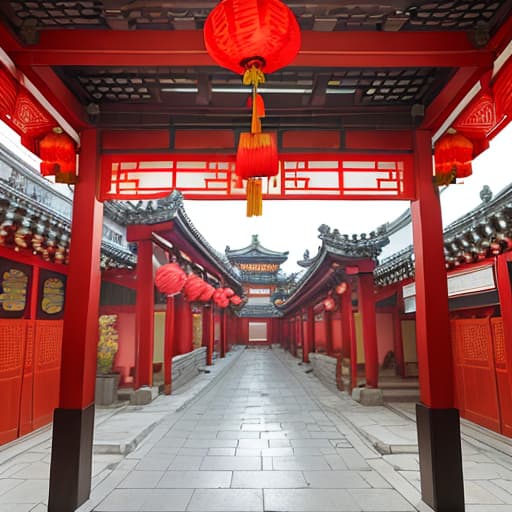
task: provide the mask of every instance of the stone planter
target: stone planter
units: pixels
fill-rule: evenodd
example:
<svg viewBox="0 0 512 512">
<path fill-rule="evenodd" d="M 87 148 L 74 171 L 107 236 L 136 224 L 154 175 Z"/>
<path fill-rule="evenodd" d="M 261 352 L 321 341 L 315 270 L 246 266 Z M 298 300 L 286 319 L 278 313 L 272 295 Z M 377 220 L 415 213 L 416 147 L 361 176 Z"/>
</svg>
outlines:
<svg viewBox="0 0 512 512">
<path fill-rule="evenodd" d="M 117 393 L 120 376 L 119 374 L 108 374 L 102 375 L 100 374 L 96 376 L 95 401 L 95 405 L 111 405 L 116 402 L 117 398 Z"/>
</svg>

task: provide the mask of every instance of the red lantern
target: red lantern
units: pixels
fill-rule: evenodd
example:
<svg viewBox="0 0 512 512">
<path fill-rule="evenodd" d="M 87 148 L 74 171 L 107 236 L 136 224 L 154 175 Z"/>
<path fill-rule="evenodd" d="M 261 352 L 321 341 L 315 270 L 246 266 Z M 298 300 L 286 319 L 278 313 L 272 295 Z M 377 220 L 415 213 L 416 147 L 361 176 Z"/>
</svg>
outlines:
<svg viewBox="0 0 512 512">
<path fill-rule="evenodd" d="M 240 305 L 242 301 L 242 299 L 237 295 L 233 295 L 230 299 L 231 303 L 236 306 Z"/>
<path fill-rule="evenodd" d="M 447 133 L 438 140 L 435 145 L 434 156 L 435 160 L 436 182 L 439 185 L 447 185 L 454 182 L 455 178 L 462 178 L 472 175 L 473 145 L 471 141 L 459 133 Z"/>
<path fill-rule="evenodd" d="M 205 282 L 205 286 L 201 294 L 198 298 L 199 301 L 206 302 L 210 300 L 215 290 L 215 288 L 209 284 Z"/>
<path fill-rule="evenodd" d="M 56 179 L 55 181 L 59 183 L 64 183 L 73 184 L 77 183 L 76 168 L 76 149 L 74 141 L 65 133 L 59 128 L 55 128 L 39 142 L 39 155 L 42 161 L 40 165 L 42 176 L 55 175 Z"/>
<path fill-rule="evenodd" d="M 250 101 L 252 109 L 251 132 L 241 134 L 237 156 L 236 173 L 239 178 L 247 179 L 247 216 L 262 216 L 262 188 L 261 177 L 275 176 L 278 172 L 277 148 L 274 136 L 270 134 L 262 134 L 260 118 L 266 115 L 263 100 L 257 92 L 258 85 L 265 82 L 264 72 L 270 73 L 291 63 L 299 51 L 301 39 L 299 26 L 292 11 L 280 0 L 222 0 L 216 8 L 212 10 L 205 23 L 204 30 L 204 38 L 207 51 L 218 64 L 235 72 L 243 75 L 243 84 L 253 86 L 252 97 Z"/>
<path fill-rule="evenodd" d="M 228 298 L 233 297 L 231 296 L 235 295 L 234 291 L 230 288 L 225 288 L 224 291 L 224 295 Z"/>
<path fill-rule="evenodd" d="M 210 55 L 218 64 L 239 74 L 244 74 L 252 61 L 258 61 L 263 72 L 270 73 L 290 64 L 297 54 L 300 47 L 300 29 L 293 13 L 281 0 L 222 0 L 210 13 L 204 25 L 204 37 L 206 49 Z"/>
<path fill-rule="evenodd" d="M 160 292 L 169 295 L 174 295 L 181 292 L 187 280 L 187 277 L 185 273 L 177 263 L 170 263 L 162 266 L 156 271 L 155 278 L 155 284 Z"/>
<path fill-rule="evenodd" d="M 333 298 L 331 297 L 327 297 L 323 302 L 323 304 L 326 312 L 327 311 L 333 311 L 335 308 L 335 302 Z"/>
<path fill-rule="evenodd" d="M 205 290 L 207 284 L 202 278 L 195 274 L 192 273 L 187 276 L 187 279 L 183 288 L 183 291 L 188 301 L 194 301 L 199 300 L 200 296 Z"/>
<path fill-rule="evenodd" d="M 338 295 L 341 295 L 347 291 L 348 286 L 346 282 L 342 282 L 336 286 L 335 290 Z"/>
</svg>

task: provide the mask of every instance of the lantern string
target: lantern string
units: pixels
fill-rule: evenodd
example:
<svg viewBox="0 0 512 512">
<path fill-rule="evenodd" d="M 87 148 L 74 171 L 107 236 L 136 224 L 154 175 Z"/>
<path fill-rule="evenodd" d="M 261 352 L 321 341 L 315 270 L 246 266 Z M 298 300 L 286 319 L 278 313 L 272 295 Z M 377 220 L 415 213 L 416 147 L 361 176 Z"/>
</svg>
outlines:
<svg viewBox="0 0 512 512">
<path fill-rule="evenodd" d="M 252 110 L 251 129 L 251 133 L 261 133 L 261 122 L 258 116 L 257 99 L 257 89 L 259 84 L 265 82 L 265 75 L 258 66 L 253 64 L 248 68 L 247 68 L 243 76 L 243 85 L 252 85 Z"/>
</svg>

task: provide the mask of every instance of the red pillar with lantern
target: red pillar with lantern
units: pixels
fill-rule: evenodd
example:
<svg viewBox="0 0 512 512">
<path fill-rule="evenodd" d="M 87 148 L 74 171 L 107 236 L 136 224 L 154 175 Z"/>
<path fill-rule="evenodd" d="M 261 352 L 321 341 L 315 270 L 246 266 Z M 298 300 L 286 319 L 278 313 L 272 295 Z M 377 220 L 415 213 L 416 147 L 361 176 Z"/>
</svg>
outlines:
<svg viewBox="0 0 512 512">
<path fill-rule="evenodd" d="M 365 361 L 366 386 L 370 388 L 378 388 L 378 376 L 379 372 L 376 321 L 376 315 L 373 278 L 373 273 L 360 273 L 358 276 L 358 287 L 359 309 L 362 321 L 362 330 Z"/>
<path fill-rule="evenodd" d="M 96 175 L 98 167 L 98 138 L 96 129 L 87 129 L 81 133 L 80 182 L 75 186 L 71 232 L 72 243 L 68 268 L 63 332 L 59 406 L 54 413 L 48 508 L 49 512 L 71 511 L 77 508 L 89 498 L 91 486 L 93 433 L 94 427 L 94 400 L 98 335 L 98 319 L 100 288 L 100 248 L 102 237 L 103 205 L 96 200 Z"/>
<path fill-rule="evenodd" d="M 326 352 L 328 356 L 333 356 L 333 335 L 332 322 L 333 324 L 332 317 L 332 311 L 327 311 L 327 309 L 324 313 L 325 330 L 326 342 Z"/>
<path fill-rule="evenodd" d="M 459 512 L 464 511 L 464 497 L 459 412 L 454 407 L 453 359 L 450 338 L 450 330 L 442 221 L 438 190 L 433 181 L 431 132 L 419 130 L 414 133 L 416 191 L 416 200 L 411 202 L 415 264 L 416 300 L 416 338 L 419 370 L 420 400 L 416 408 L 422 499 L 435 510 Z"/>
</svg>

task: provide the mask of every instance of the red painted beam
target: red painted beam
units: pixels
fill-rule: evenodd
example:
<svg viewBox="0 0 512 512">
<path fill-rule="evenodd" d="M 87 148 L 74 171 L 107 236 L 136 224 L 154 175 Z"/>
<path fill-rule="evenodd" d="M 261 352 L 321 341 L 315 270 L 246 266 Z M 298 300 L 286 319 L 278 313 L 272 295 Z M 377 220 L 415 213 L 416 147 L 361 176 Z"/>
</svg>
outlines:
<svg viewBox="0 0 512 512">
<path fill-rule="evenodd" d="M 302 31 L 302 47 L 292 66 L 330 67 L 453 67 L 470 66 L 487 67 L 491 66 L 495 56 L 493 51 L 485 49 L 475 49 L 464 32 L 332 32 Z M 211 66 L 215 64 L 205 49 L 202 31 L 147 31 L 47 30 L 41 32 L 39 44 L 13 51 L 11 56 L 18 65 L 43 66 L 77 65 L 82 66 Z"/>
</svg>

